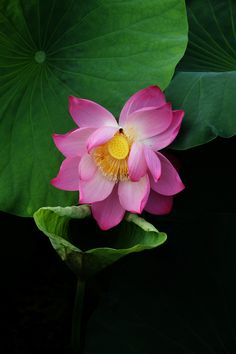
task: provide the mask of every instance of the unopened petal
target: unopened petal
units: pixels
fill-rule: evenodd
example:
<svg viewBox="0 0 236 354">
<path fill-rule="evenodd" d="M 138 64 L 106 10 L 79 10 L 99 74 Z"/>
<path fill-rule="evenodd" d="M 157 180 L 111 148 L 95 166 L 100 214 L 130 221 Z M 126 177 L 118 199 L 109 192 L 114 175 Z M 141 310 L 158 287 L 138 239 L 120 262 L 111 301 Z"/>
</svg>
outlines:
<svg viewBox="0 0 236 354">
<path fill-rule="evenodd" d="M 173 205 L 173 196 L 168 196 L 162 195 L 151 190 L 150 193 L 148 200 L 145 206 L 145 210 L 150 213 L 156 215 L 164 215 L 170 213 L 171 210 Z"/>
<path fill-rule="evenodd" d="M 53 134 L 53 139 L 55 144 L 60 152 L 66 157 L 70 157 L 81 156 L 85 153 L 87 152 L 87 143 L 88 137 L 96 130 L 93 128 L 80 128 L 82 129 L 77 129 L 70 132 L 66 134 L 60 135 L 62 134 Z"/>
<path fill-rule="evenodd" d="M 143 150 L 143 146 L 137 142 L 138 143 L 133 143 L 131 149 L 130 154 L 128 160 L 128 170 L 129 176 L 132 181 L 137 181 L 146 174 L 147 170 L 147 166 Z"/>
<path fill-rule="evenodd" d="M 143 176 L 140 180 L 136 182 L 128 181 L 120 182 L 118 187 L 118 191 L 119 199 L 121 204 L 124 209 L 134 213 L 141 213 L 143 209 L 144 208 L 148 198 L 150 190 L 150 186 L 149 179 L 147 175 Z"/>
<path fill-rule="evenodd" d="M 128 99 L 123 108 L 120 115 L 119 124 L 122 126 L 126 123 L 127 117 L 132 113 L 136 111 L 145 107 L 156 107 L 156 108 L 160 107 L 166 103 L 164 94 L 160 89 L 159 87 L 155 86 L 151 86 L 146 88 L 145 88 L 137 92 Z"/>
<path fill-rule="evenodd" d="M 79 179 L 78 170 L 80 159 L 80 157 L 74 157 L 70 158 L 66 158 L 62 163 L 58 174 L 55 178 L 51 180 L 51 184 L 55 187 L 59 189 L 70 191 L 78 191 L 79 189 Z"/>
<path fill-rule="evenodd" d="M 151 177 L 150 182 L 151 180 L 151 188 L 155 191 L 163 195 L 169 196 L 177 194 L 185 188 L 184 184 L 182 182 L 178 173 L 174 167 L 167 158 L 162 155 L 161 153 L 157 152 L 157 156 L 158 156 L 161 162 L 161 175 L 158 181 L 156 183 Z"/>
<path fill-rule="evenodd" d="M 117 187 L 115 187 L 112 192 L 105 200 L 98 202 L 92 204 L 91 207 L 92 213 L 99 226 L 102 230 L 107 230 L 119 224 L 122 220 L 124 216 L 125 212 L 124 208 L 121 205 L 119 200 L 117 191 Z"/>
<path fill-rule="evenodd" d="M 98 128 L 105 125 L 108 126 L 117 126 L 116 120 L 112 114 L 104 108 L 98 104 L 92 101 L 85 99 L 77 98 L 73 96 L 69 96 L 69 111 L 76 124 L 80 127 L 87 127 Z"/>
<path fill-rule="evenodd" d="M 103 176 L 101 172 L 97 170 L 93 177 L 90 180 L 86 181 L 80 180 L 80 203 L 92 203 L 104 200 L 105 199 L 109 196 L 112 191 L 115 184 L 115 182 L 110 180 Z"/>
</svg>

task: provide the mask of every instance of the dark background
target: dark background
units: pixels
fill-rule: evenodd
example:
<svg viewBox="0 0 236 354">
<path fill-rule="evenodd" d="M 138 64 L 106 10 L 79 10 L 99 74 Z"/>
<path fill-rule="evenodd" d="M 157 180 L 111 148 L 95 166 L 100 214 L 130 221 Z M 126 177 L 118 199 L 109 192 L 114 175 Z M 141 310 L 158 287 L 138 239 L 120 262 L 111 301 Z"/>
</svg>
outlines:
<svg viewBox="0 0 236 354">
<path fill-rule="evenodd" d="M 161 217 L 144 216 L 160 230 L 168 233 L 168 241 L 156 250 L 126 257 L 104 271 L 88 284 L 85 304 L 83 336 L 86 354 L 129 354 L 133 353 L 158 354 L 236 354 L 236 243 L 235 238 L 236 192 L 235 183 L 236 177 L 235 166 L 236 138 L 230 139 L 217 139 L 203 146 L 185 151 L 170 151 L 180 168 L 180 174 L 186 186 L 186 190 L 175 198 L 174 209 L 170 215 Z M 76 284 L 75 277 L 59 258 L 44 235 L 38 231 L 32 219 L 18 217 L 0 212 L 1 230 L 1 311 L 0 318 L 1 352 L 5 354 L 34 354 L 51 352 L 61 354 L 71 354 L 70 342 L 71 320 Z M 78 222 L 78 231 L 82 231 Z"/>
</svg>

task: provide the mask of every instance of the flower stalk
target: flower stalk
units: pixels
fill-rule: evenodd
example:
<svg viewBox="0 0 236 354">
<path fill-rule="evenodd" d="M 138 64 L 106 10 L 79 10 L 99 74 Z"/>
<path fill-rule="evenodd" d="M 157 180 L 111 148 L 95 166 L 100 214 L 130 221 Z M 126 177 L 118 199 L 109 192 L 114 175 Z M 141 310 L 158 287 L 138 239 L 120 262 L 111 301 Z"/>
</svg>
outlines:
<svg viewBox="0 0 236 354">
<path fill-rule="evenodd" d="M 82 324 L 83 314 L 84 296 L 85 294 L 85 281 L 80 278 L 78 278 L 75 298 L 73 314 L 72 323 L 72 339 L 71 337 L 72 344 L 72 348 L 73 354 L 82 354 L 83 352 L 84 341 L 83 334 Z"/>
</svg>

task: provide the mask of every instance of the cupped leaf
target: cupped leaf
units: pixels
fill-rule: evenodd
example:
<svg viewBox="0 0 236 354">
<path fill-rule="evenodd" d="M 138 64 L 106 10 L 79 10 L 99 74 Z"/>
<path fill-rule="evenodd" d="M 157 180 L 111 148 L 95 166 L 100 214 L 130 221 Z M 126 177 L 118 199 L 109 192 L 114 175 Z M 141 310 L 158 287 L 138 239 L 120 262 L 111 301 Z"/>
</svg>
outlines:
<svg viewBox="0 0 236 354">
<path fill-rule="evenodd" d="M 154 248 L 165 242 L 166 238 L 166 234 L 158 231 L 154 226 L 143 219 L 134 214 L 128 214 L 123 222 L 117 227 L 102 233 L 102 234 L 91 218 L 88 224 L 81 224 L 81 220 L 90 216 L 90 210 L 88 206 L 84 206 L 60 207 L 47 207 L 39 209 L 34 215 L 34 219 L 38 227 L 44 234 L 48 236 L 54 248 L 59 255 L 75 273 L 80 278 L 85 279 L 93 275 L 128 254 Z M 69 223 L 73 219 L 80 219 L 80 223 L 76 223 L 74 230 L 75 237 L 72 234 Z M 94 237 L 95 241 L 94 244 L 99 247 L 88 249 L 88 244 L 91 243 L 89 239 Z M 84 243 L 84 237 L 88 239 Z M 91 230 L 91 222 L 93 227 Z"/>
<path fill-rule="evenodd" d="M 173 146 L 175 149 L 186 149 L 198 145 L 206 143 L 218 136 L 225 137 L 230 137 L 236 134 L 236 122 L 235 118 L 236 104 L 235 96 L 236 86 L 236 3 L 231 0 L 227 1 L 221 0 L 191 0 L 187 2 L 189 26 L 189 42 L 187 50 L 183 59 L 177 69 L 177 73 L 166 92 L 169 99 L 176 107 L 184 109 L 186 113 L 183 123 L 183 127 L 179 136 Z"/>
<path fill-rule="evenodd" d="M 184 0 L 138 0 L 134 1 L 102 0 L 79 1 L 33 0 L 29 1 L 11 0 L 1 0 L 0 5 L 0 22 L 1 26 L 0 43 L 0 66 L 1 70 L 0 87 L 0 148 L 1 152 L 0 167 L 0 209 L 20 215 L 32 215 L 35 210 L 44 205 L 70 205 L 76 203 L 77 194 L 60 191 L 50 186 L 49 182 L 57 173 L 62 156 L 56 151 L 51 138 L 52 133 L 65 133 L 74 126 L 67 109 L 69 95 L 74 95 L 94 100 L 103 105 L 117 116 L 124 103 L 130 95 L 139 89 L 152 84 L 157 84 L 163 89 L 168 85 L 176 65 L 184 53 L 187 41 L 187 24 Z"/>
</svg>

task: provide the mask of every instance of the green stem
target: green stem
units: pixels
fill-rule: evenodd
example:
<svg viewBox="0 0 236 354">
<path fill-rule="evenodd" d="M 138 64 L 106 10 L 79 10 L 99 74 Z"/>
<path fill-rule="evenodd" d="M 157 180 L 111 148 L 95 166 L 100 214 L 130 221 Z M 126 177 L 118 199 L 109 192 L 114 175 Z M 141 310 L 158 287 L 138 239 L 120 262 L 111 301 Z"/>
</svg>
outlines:
<svg viewBox="0 0 236 354">
<path fill-rule="evenodd" d="M 76 293 L 74 307 L 72 323 L 72 346 L 73 354 L 82 354 L 83 346 L 83 340 L 81 334 L 82 323 L 83 305 L 84 301 L 85 283 L 83 280 L 79 279 L 78 278 Z"/>
</svg>

